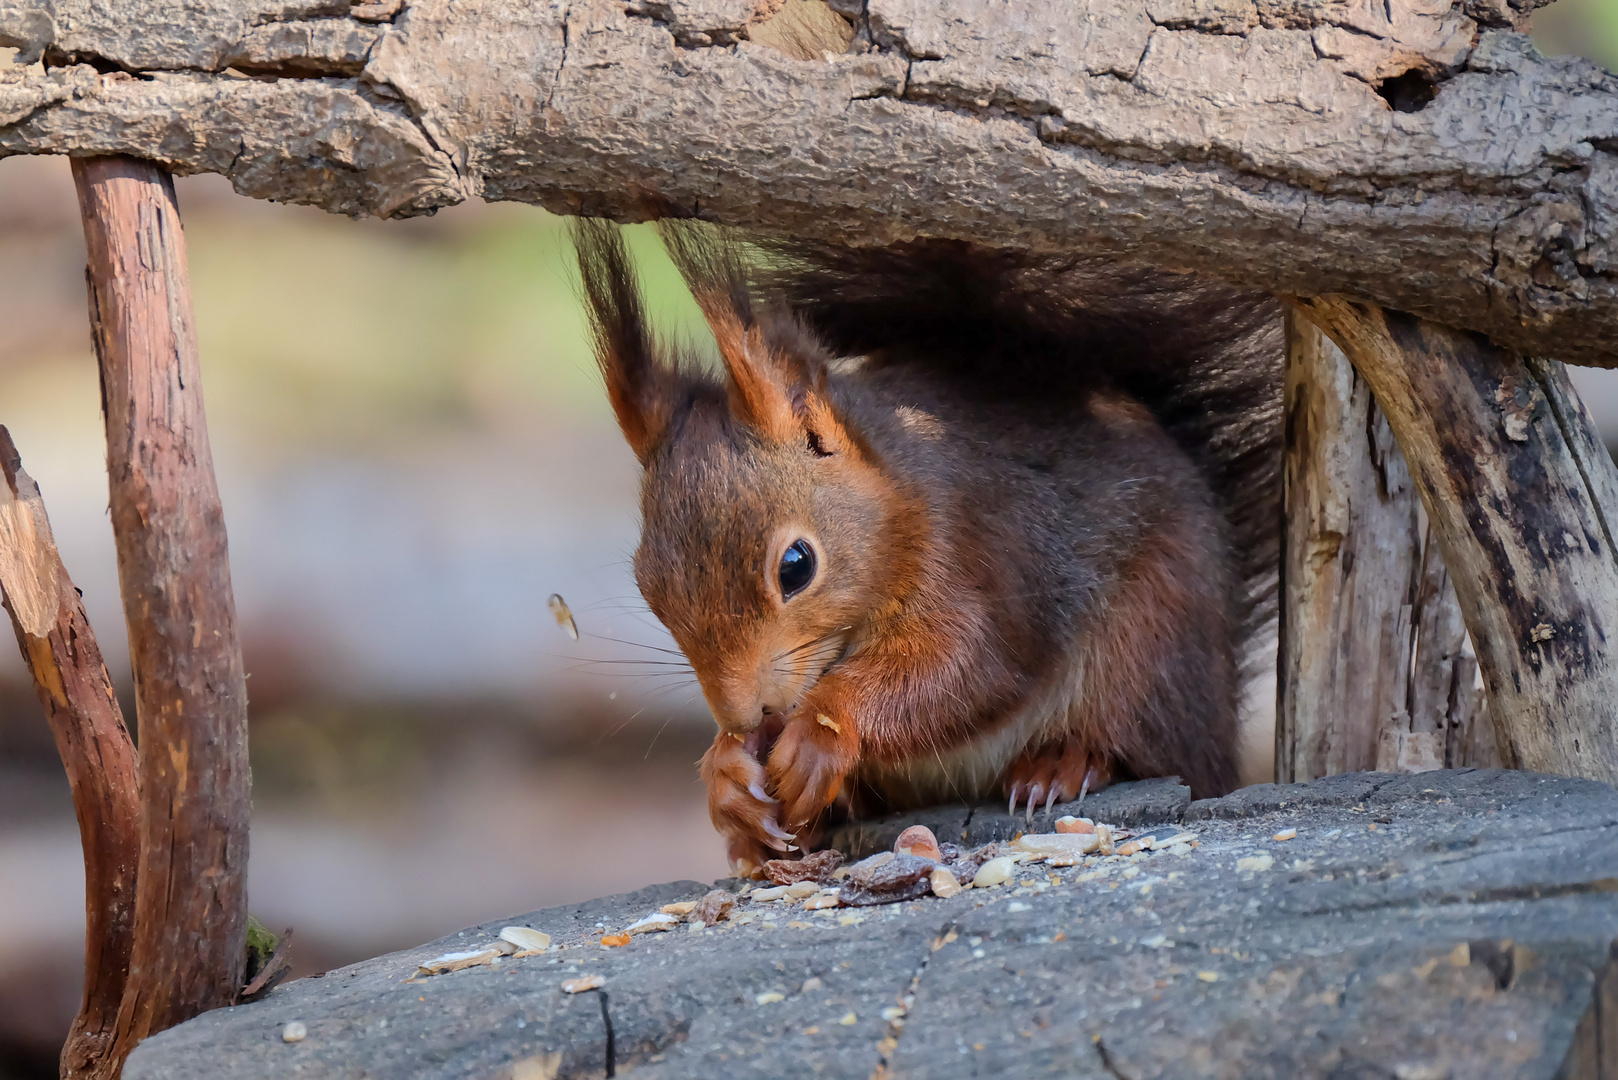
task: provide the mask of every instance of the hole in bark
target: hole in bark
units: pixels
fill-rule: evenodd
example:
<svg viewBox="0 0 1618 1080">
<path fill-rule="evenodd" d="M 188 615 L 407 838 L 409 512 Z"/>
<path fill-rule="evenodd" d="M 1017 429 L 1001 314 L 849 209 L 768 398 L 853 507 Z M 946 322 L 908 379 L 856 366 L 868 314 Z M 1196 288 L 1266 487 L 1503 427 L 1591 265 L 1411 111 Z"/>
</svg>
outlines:
<svg viewBox="0 0 1618 1080">
<path fill-rule="evenodd" d="M 1497 989 L 1504 991 L 1510 989 L 1515 976 L 1515 958 L 1510 942 L 1503 945 L 1494 941 L 1483 940 L 1469 942 L 1470 954 L 1474 962 L 1480 962 L 1488 969 L 1495 981 Z"/>
<path fill-rule="evenodd" d="M 1437 94 L 1437 82 L 1429 72 L 1419 68 L 1413 68 L 1380 83 L 1377 92 L 1396 111 L 1407 113 L 1420 112 Z"/>
</svg>

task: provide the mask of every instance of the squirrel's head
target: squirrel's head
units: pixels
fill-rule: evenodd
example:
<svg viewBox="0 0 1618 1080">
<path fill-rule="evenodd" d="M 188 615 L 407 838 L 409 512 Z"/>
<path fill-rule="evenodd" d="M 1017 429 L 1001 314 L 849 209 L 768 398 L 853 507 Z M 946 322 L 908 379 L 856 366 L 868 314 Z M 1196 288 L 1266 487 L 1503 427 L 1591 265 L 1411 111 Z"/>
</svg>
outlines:
<svg viewBox="0 0 1618 1080">
<path fill-rule="evenodd" d="M 725 372 L 722 383 L 681 363 L 648 332 L 633 271 L 616 227 L 581 219 L 574 232 L 599 362 L 619 425 L 644 468 L 641 503 L 643 528 L 634 568 L 642 595 L 688 657 L 719 726 L 742 737 L 792 708 L 867 626 L 893 604 L 920 519 L 828 396 L 825 354 L 789 317 L 755 318 L 741 266 L 730 248 L 689 222 L 664 223 L 663 238 L 712 328 Z"/>
</svg>

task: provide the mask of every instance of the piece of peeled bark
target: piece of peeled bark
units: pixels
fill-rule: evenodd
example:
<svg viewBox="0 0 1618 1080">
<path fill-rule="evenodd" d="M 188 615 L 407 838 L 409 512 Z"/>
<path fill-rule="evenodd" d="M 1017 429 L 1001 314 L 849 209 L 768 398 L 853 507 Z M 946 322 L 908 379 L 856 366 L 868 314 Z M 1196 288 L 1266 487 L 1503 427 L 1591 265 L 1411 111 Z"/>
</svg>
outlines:
<svg viewBox="0 0 1618 1080">
<path fill-rule="evenodd" d="M 924 896 L 931 892 L 930 873 L 937 864 L 934 860 L 906 853 L 895 853 L 889 858 L 877 857 L 855 865 L 839 890 L 839 897 L 845 905 L 858 906 L 899 902 Z"/>
<path fill-rule="evenodd" d="M 711 926 L 724 919 L 733 908 L 735 899 L 732 894 L 723 890 L 715 889 L 704 895 L 689 915 L 689 920 Z"/>
<path fill-rule="evenodd" d="M 824 883 L 831 880 L 831 875 L 845 862 L 842 853 L 834 849 L 826 849 L 796 860 L 784 859 L 767 861 L 762 870 L 774 886 L 787 885 L 805 881 Z"/>
</svg>

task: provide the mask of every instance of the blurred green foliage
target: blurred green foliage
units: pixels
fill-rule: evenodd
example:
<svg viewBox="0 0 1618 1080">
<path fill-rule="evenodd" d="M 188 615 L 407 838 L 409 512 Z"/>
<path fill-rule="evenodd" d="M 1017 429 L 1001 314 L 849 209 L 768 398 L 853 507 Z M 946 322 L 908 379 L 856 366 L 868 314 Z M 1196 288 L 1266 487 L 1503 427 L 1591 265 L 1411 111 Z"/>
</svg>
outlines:
<svg viewBox="0 0 1618 1080">
<path fill-rule="evenodd" d="M 445 428 L 532 423 L 591 425 L 611 423 L 591 357 L 565 222 L 543 211 L 513 204 L 458 206 L 417 227 L 345 219 L 277 207 L 273 214 L 241 214 L 204 205 L 186 219 L 202 353 L 205 359 L 209 408 L 249 443 L 273 436 L 276 445 L 364 454 Z M 628 228 L 654 320 L 678 339 L 701 342 L 706 336 L 699 313 L 649 226 Z"/>
<path fill-rule="evenodd" d="M 1610 71 L 1618 71 L 1618 0 L 1559 0 L 1533 14 L 1534 36 L 1537 46 L 1548 55 L 1572 54 L 1582 56 L 1600 63 Z"/>
</svg>

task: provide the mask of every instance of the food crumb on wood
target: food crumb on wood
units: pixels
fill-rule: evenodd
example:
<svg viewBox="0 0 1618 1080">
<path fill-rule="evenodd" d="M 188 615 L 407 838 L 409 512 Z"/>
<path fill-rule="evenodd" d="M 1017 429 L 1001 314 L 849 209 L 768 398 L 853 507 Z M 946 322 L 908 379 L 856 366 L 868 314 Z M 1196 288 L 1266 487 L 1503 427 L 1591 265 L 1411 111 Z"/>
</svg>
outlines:
<svg viewBox="0 0 1618 1080">
<path fill-rule="evenodd" d="M 529 927 L 517 926 L 506 926 L 500 932 L 499 938 L 517 947 L 519 956 L 546 951 L 551 943 L 551 935 Z"/>
</svg>

